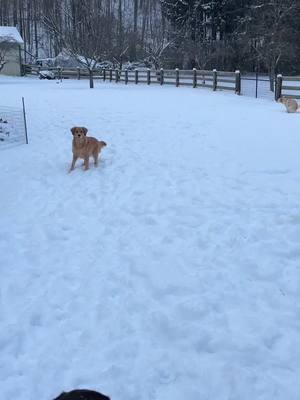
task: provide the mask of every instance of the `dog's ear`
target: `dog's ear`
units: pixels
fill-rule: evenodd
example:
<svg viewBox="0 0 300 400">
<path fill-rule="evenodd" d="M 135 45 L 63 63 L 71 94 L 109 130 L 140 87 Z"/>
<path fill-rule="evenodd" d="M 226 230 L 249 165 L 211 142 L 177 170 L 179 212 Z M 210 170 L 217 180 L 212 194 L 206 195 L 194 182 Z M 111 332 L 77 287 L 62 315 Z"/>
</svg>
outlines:
<svg viewBox="0 0 300 400">
<path fill-rule="evenodd" d="M 62 392 L 59 396 L 54 399 L 55 400 L 63 400 L 66 396 L 67 393 L 66 392 Z"/>
<path fill-rule="evenodd" d="M 72 135 L 74 136 L 74 135 L 76 128 L 77 127 L 72 127 L 74 128 L 71 128 Z"/>
<path fill-rule="evenodd" d="M 84 127 L 82 127 L 82 129 L 84 133 L 85 137 L 87 135 L 88 129 Z"/>
</svg>

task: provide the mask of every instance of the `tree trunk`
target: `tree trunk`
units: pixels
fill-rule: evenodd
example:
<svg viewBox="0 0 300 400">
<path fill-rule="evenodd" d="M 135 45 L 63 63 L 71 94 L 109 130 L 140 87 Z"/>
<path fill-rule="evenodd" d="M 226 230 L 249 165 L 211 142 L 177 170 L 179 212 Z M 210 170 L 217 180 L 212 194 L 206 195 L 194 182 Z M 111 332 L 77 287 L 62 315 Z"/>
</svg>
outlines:
<svg viewBox="0 0 300 400">
<path fill-rule="evenodd" d="M 34 2 L 34 33 L 35 51 L 35 58 L 38 59 L 39 50 L 38 47 L 38 28 L 37 24 L 38 16 L 38 12 L 37 7 L 36 0 Z"/>
<path fill-rule="evenodd" d="M 134 18 L 133 25 L 133 33 L 132 40 L 131 57 L 132 61 L 136 61 L 137 57 L 137 33 L 138 15 L 138 0 L 134 0 L 134 13 L 133 20 Z"/>
<path fill-rule="evenodd" d="M 274 86 L 275 72 L 275 65 L 271 64 L 269 71 L 270 88 L 271 91 L 274 92 L 274 88 L 275 84 Z"/>
</svg>

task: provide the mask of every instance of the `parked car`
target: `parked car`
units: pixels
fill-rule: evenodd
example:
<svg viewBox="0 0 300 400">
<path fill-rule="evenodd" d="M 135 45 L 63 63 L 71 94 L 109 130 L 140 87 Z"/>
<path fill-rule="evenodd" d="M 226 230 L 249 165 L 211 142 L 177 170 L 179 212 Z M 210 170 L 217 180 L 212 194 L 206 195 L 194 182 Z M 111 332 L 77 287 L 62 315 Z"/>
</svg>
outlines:
<svg viewBox="0 0 300 400">
<path fill-rule="evenodd" d="M 55 73 L 53 71 L 45 70 L 41 70 L 39 73 L 39 79 L 43 79 L 52 80 L 56 78 Z"/>
</svg>

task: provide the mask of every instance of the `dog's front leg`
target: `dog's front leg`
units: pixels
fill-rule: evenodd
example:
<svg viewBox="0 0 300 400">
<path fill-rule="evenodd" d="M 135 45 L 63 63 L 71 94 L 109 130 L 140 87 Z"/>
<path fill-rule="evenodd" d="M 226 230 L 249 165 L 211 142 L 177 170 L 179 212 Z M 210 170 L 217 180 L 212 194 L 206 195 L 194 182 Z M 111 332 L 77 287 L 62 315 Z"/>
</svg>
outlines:
<svg viewBox="0 0 300 400">
<path fill-rule="evenodd" d="M 84 170 L 88 170 L 89 168 L 89 157 L 85 157 L 84 160 Z"/>
<path fill-rule="evenodd" d="M 70 169 L 69 168 L 69 173 L 74 170 L 76 161 L 77 161 L 78 157 L 77 158 L 74 154 L 73 156 L 72 163 Z"/>
</svg>

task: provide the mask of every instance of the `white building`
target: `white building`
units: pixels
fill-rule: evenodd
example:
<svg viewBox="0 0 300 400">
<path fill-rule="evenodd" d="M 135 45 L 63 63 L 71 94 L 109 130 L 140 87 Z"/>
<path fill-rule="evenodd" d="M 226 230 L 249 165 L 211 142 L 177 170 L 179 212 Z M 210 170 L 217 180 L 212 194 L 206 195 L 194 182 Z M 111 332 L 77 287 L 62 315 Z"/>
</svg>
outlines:
<svg viewBox="0 0 300 400">
<path fill-rule="evenodd" d="M 4 26 L 0 26 L 0 74 L 20 76 L 22 72 L 22 54 L 24 42 L 19 32 L 16 27 Z"/>
</svg>

